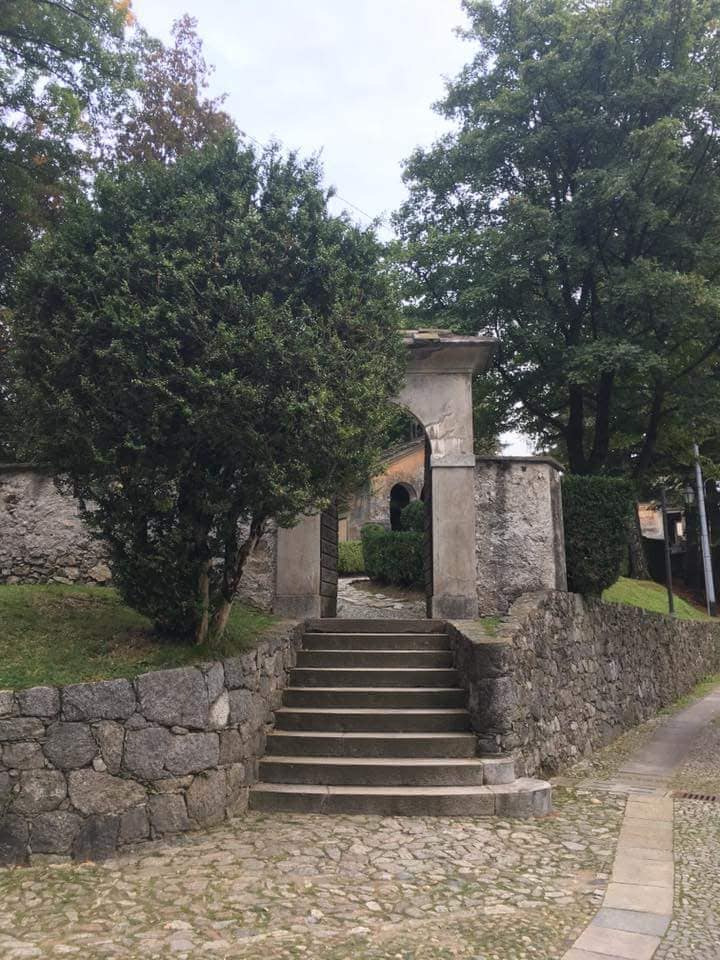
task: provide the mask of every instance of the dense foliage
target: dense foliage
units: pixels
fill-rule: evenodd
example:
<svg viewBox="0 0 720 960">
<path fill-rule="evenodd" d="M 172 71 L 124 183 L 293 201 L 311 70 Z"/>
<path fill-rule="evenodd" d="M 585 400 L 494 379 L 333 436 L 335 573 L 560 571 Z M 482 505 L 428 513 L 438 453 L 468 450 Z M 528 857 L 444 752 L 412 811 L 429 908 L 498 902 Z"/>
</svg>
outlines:
<svg viewBox="0 0 720 960">
<path fill-rule="evenodd" d="M 361 530 L 363 556 L 366 574 L 373 580 L 387 584 L 422 587 L 424 583 L 424 534 L 414 531 L 389 531 L 377 524 L 366 524 Z"/>
<path fill-rule="evenodd" d="M 687 466 L 691 439 L 703 443 L 706 454 L 717 458 L 717 425 L 720 414 L 720 194 L 720 0 L 604 0 L 587 4 L 577 0 L 464 0 L 474 57 L 453 84 L 438 109 L 457 126 L 431 149 L 416 151 L 405 169 L 410 196 L 397 218 L 411 319 L 473 332 L 483 325 L 501 341 L 485 404 L 491 422 L 500 412 L 505 425 L 522 429 L 559 454 L 573 473 L 601 473 L 609 469 L 641 479 Z"/>
<path fill-rule="evenodd" d="M 338 571 L 339 575 L 344 575 L 361 574 L 365 572 L 362 546 L 362 541 L 353 540 L 355 541 L 341 541 L 338 545 Z"/>
<path fill-rule="evenodd" d="M 401 511 L 400 518 L 400 530 L 424 533 L 425 529 L 426 515 L 426 506 L 423 500 L 413 500 Z"/>
<path fill-rule="evenodd" d="M 632 486 L 628 481 L 614 478 L 567 475 L 562 480 L 562 492 L 568 586 L 571 591 L 587 595 L 599 596 L 618 579 L 628 546 L 628 519 L 632 514 L 634 494 Z"/>
<path fill-rule="evenodd" d="M 20 277 L 14 329 L 18 367 L 24 383 L 23 402 L 38 452 L 83 500 L 85 514 L 111 545 L 115 579 L 124 598 L 168 633 L 203 638 L 222 635 L 246 559 L 271 516 L 283 524 L 360 486 L 373 471 L 388 413 L 382 400 L 398 390 L 402 353 L 393 291 L 379 267 L 380 250 L 374 235 L 328 214 L 319 166 L 271 151 L 259 156 L 230 138 L 166 165 L 155 161 L 98 178 L 95 203 L 78 197 L 60 229 L 37 244 Z"/>
</svg>

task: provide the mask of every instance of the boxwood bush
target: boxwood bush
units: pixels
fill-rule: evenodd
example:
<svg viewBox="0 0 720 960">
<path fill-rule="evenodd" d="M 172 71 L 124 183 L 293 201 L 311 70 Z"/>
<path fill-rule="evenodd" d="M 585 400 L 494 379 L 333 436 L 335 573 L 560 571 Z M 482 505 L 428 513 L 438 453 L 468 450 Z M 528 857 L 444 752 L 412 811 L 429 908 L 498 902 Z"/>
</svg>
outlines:
<svg viewBox="0 0 720 960">
<path fill-rule="evenodd" d="M 401 530 L 424 533 L 425 525 L 425 503 L 420 500 L 415 500 L 410 503 L 401 511 L 400 518 L 400 524 Z"/>
<path fill-rule="evenodd" d="M 568 586 L 570 591 L 598 597 L 619 578 L 622 563 L 628 548 L 627 521 L 631 513 L 634 497 L 633 485 L 624 480 L 604 477 L 567 475 L 562 480 L 562 492 Z"/>
<path fill-rule="evenodd" d="M 375 524 L 366 524 L 361 532 L 365 571 L 370 578 L 381 583 L 409 586 L 422 586 L 424 582 L 424 571 L 423 552 L 424 536 L 421 532 L 404 530 L 396 532 L 385 530 L 382 526 Z"/>
<path fill-rule="evenodd" d="M 358 539 L 354 541 L 343 541 L 338 543 L 338 573 L 342 575 L 361 574 L 365 572 L 362 544 Z"/>
</svg>

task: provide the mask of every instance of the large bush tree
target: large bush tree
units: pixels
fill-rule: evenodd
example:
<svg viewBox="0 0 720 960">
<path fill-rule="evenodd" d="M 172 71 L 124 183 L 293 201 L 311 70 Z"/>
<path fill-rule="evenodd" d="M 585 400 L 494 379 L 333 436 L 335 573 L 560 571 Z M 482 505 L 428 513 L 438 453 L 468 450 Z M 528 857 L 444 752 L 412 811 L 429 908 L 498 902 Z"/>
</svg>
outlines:
<svg viewBox="0 0 720 960">
<path fill-rule="evenodd" d="M 79 199 L 56 234 L 39 243 L 21 275 L 15 323 L 18 367 L 25 382 L 23 405 L 31 418 L 39 456 L 52 465 L 82 500 L 86 516 L 110 542 L 117 584 L 128 603 L 152 617 L 162 631 L 203 639 L 222 635 L 246 559 L 271 517 L 286 524 L 332 497 L 352 491 L 371 473 L 387 414 L 383 400 L 395 392 L 402 369 L 394 293 L 379 267 L 381 252 L 374 235 L 328 213 L 318 165 L 269 151 L 259 156 L 229 139 L 167 165 L 152 163 L 98 179 L 95 203 Z"/>
<path fill-rule="evenodd" d="M 641 479 L 686 460 L 693 433 L 701 442 L 716 437 L 720 398 L 720 1 L 708 0 L 505 0 L 499 3 L 464 0 L 475 56 L 449 89 L 440 109 L 457 127 L 431 149 L 416 151 L 405 170 L 411 196 L 396 219 L 403 239 L 407 289 L 416 317 L 467 331 L 488 326 L 501 340 L 493 379 L 508 425 L 519 427 L 560 453 L 573 473 L 621 472 Z"/>
</svg>

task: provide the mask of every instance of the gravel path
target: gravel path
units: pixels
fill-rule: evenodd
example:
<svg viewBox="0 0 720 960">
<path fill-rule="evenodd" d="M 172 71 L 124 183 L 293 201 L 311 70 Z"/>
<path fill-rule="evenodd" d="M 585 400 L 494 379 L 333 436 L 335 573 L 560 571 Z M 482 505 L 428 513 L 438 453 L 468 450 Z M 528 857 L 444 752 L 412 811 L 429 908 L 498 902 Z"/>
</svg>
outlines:
<svg viewBox="0 0 720 960">
<path fill-rule="evenodd" d="M 301 957 L 328 960 L 556 960 L 594 912 L 602 896 L 622 814 L 623 800 L 560 791 L 558 813 L 542 820 L 512 822 L 488 819 L 265 816 L 254 814 L 204 835 L 147 845 L 128 856 L 99 865 L 46 864 L 0 872 L 0 956 L 5 960 L 75 956 L 83 958 L 229 958 L 279 960 Z"/>
<path fill-rule="evenodd" d="M 346 619 L 424 619 L 426 615 L 426 602 L 417 591 L 404 591 L 399 588 L 388 587 L 387 590 L 373 586 L 367 577 L 340 577 L 338 585 L 338 599 L 337 616 Z"/>
</svg>

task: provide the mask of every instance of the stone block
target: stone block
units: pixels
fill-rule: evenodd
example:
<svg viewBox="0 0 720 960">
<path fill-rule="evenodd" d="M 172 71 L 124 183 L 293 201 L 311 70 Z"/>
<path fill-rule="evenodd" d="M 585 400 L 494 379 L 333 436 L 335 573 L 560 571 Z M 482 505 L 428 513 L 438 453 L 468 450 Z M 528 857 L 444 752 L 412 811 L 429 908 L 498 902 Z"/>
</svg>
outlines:
<svg viewBox="0 0 720 960">
<path fill-rule="evenodd" d="M 257 693 L 253 694 L 245 690 L 231 690 L 230 695 L 230 721 L 234 724 L 246 724 L 253 729 L 263 726 L 270 711 L 268 701 Z"/>
<path fill-rule="evenodd" d="M 177 725 L 201 729 L 207 727 L 209 704 L 207 687 L 202 673 L 195 668 L 190 667 L 146 673 L 138 677 L 136 682 L 138 692 L 140 712 L 148 719 L 168 726 Z"/>
<path fill-rule="evenodd" d="M 150 831 L 148 812 L 145 806 L 138 806 L 127 811 L 120 816 L 120 822 L 118 838 L 118 843 L 128 843 L 139 842 L 148 838 Z"/>
<path fill-rule="evenodd" d="M 219 736 L 215 733 L 193 733 L 182 736 L 174 737 L 165 761 L 165 767 L 168 772 L 175 775 L 181 775 L 199 772 L 217 766 L 219 759 Z"/>
<path fill-rule="evenodd" d="M 161 835 L 186 831 L 192 826 L 188 817 L 185 799 L 181 794 L 164 794 L 166 795 L 151 796 L 149 800 L 150 818 L 154 833 Z"/>
<path fill-rule="evenodd" d="M 0 717 L 8 716 L 14 713 L 15 707 L 14 696 L 12 690 L 0 690 Z"/>
<path fill-rule="evenodd" d="M 241 764 L 233 764 L 225 768 L 226 782 L 226 795 L 225 799 L 226 811 L 231 816 L 244 810 L 246 801 L 244 796 L 246 784 L 246 772 L 245 767 Z M 238 811 L 238 802 L 241 808 Z"/>
<path fill-rule="evenodd" d="M 152 785 L 153 792 L 157 794 L 180 793 L 192 784 L 193 776 L 191 775 L 180 777 L 168 777 L 164 779 L 154 781 Z"/>
<path fill-rule="evenodd" d="M 16 741 L 39 739 L 44 736 L 45 730 L 45 726 L 41 719 L 27 718 L 0 719 L 0 743 Z"/>
<path fill-rule="evenodd" d="M 2 751 L 2 761 L 5 767 L 18 770 L 29 769 L 42 769 L 45 765 L 45 759 L 39 744 L 31 741 L 16 741 L 5 745 Z"/>
<path fill-rule="evenodd" d="M 146 790 L 139 783 L 92 770 L 80 770 L 69 773 L 69 794 L 71 802 L 75 808 L 85 815 L 98 815 L 119 814 L 146 801 Z"/>
<path fill-rule="evenodd" d="M 114 721 L 105 720 L 93 725 L 93 732 L 103 760 L 108 771 L 112 774 L 119 773 L 121 766 L 125 733 L 122 725 Z"/>
<path fill-rule="evenodd" d="M 0 808 L 2 808 L 7 802 L 12 792 L 14 784 L 14 780 L 7 772 L 0 770 Z"/>
<path fill-rule="evenodd" d="M 131 773 L 143 779 L 150 780 L 157 779 L 163 775 L 165 762 L 173 741 L 173 736 L 166 728 L 157 726 L 150 726 L 143 729 L 134 731 L 128 731 L 125 737 L 124 760 L 124 768 Z"/>
<path fill-rule="evenodd" d="M 209 712 L 209 726 L 214 729 L 218 729 L 226 726 L 228 722 L 230 714 L 230 704 L 228 691 L 223 690 L 211 705 Z"/>
<path fill-rule="evenodd" d="M 19 793 L 15 794 L 12 806 L 14 812 L 29 815 L 56 809 L 67 796 L 67 787 L 64 775 L 61 771 L 41 770 L 30 770 L 21 772 L 20 785 Z"/>
<path fill-rule="evenodd" d="M 225 683 L 224 668 L 222 662 L 217 662 L 208 665 L 205 671 L 205 677 L 208 693 L 208 698 L 210 703 L 214 702 L 224 690 Z"/>
<path fill-rule="evenodd" d="M 220 739 L 219 764 L 228 764 L 237 762 L 244 759 L 245 752 L 239 731 L 235 729 L 221 731 L 219 735 Z"/>
<path fill-rule="evenodd" d="M 61 810 L 57 810 L 40 814 L 31 821 L 31 828 L 30 845 L 33 854 L 39 853 L 54 854 L 69 854 L 82 825 L 82 818 L 72 812 Z"/>
<path fill-rule="evenodd" d="M 226 686 L 230 689 L 246 688 L 252 690 L 256 689 L 258 673 L 258 663 L 256 650 L 237 657 L 230 658 L 224 661 L 225 679 Z"/>
<path fill-rule="evenodd" d="M 90 683 L 69 685 L 63 688 L 62 697 L 62 715 L 64 720 L 126 720 L 136 711 L 136 700 L 133 688 L 129 681 L 124 679 L 117 679 Z"/>
<path fill-rule="evenodd" d="M 101 861 L 112 857 L 116 852 L 118 840 L 120 818 L 115 815 L 93 815 L 83 822 L 73 846 L 73 856 L 76 861 Z"/>
<path fill-rule="evenodd" d="M 29 830 L 26 820 L 22 817 L 11 814 L 0 816 L 0 865 L 26 864 L 29 858 L 28 849 Z"/>
<path fill-rule="evenodd" d="M 197 775 L 188 790 L 186 797 L 189 817 L 199 826 L 206 826 L 219 824 L 223 821 L 225 813 L 226 783 L 224 770 L 213 770 Z"/>
<path fill-rule="evenodd" d="M 43 748 L 46 757 L 59 769 L 74 769 L 82 767 L 92 762 L 98 751 L 98 747 L 88 724 L 77 722 L 59 722 L 51 725 L 48 729 L 46 741 Z"/>
<path fill-rule="evenodd" d="M 60 694 L 58 689 L 50 686 L 39 686 L 23 690 L 17 692 L 17 698 L 20 714 L 24 716 L 54 718 L 58 716 L 60 708 Z"/>
</svg>

